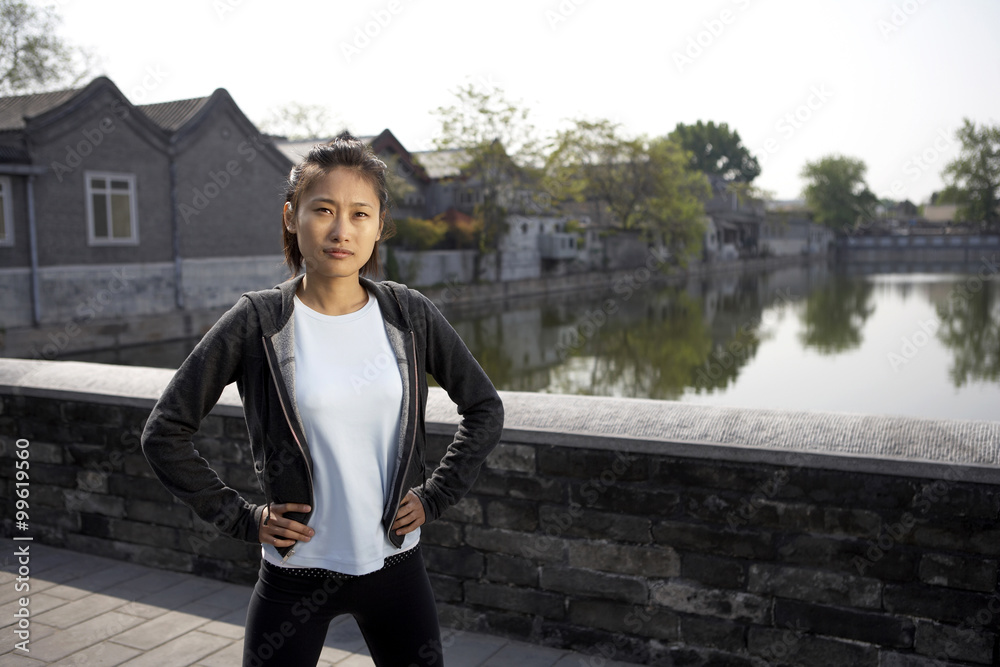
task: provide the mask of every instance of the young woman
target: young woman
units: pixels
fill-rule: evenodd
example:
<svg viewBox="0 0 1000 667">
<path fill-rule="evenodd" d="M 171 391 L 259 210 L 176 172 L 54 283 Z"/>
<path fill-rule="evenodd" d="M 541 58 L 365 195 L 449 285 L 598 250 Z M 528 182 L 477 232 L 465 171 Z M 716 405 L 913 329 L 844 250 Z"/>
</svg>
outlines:
<svg viewBox="0 0 1000 667">
<path fill-rule="evenodd" d="M 164 486 L 227 536 L 262 544 L 262 565 L 248 610 L 243 665 L 316 665 L 331 619 L 346 612 L 355 616 L 377 666 L 442 665 L 440 634 L 434 600 L 418 545 L 420 526 L 435 519 L 469 490 L 481 465 L 500 437 L 504 410 L 493 385 L 452 327 L 426 297 L 401 285 L 367 279 L 378 272 L 378 246 L 390 227 L 385 165 L 358 139 L 345 135 L 315 148 L 290 174 L 282 217 L 285 257 L 294 277 L 272 289 L 246 293 L 208 332 L 173 376 L 147 421 L 142 440 L 145 455 Z M 242 399 L 256 471 L 267 502 L 257 506 L 226 485 L 195 449 L 191 438 L 228 383 L 236 382 Z M 462 420 L 446 453 L 428 477 L 425 459 L 424 413 L 428 371 L 456 403 Z"/>
</svg>

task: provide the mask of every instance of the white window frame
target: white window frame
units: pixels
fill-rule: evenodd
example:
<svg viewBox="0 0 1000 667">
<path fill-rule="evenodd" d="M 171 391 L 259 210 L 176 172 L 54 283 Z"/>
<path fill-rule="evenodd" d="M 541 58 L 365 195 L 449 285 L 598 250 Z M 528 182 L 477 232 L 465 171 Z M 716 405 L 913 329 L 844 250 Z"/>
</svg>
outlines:
<svg viewBox="0 0 1000 667">
<path fill-rule="evenodd" d="M 0 247 L 9 247 L 14 245 L 13 195 L 12 190 L 12 179 L 8 176 L 0 176 L 0 206 L 2 210 L 4 225 L 3 236 L 0 236 Z"/>
<path fill-rule="evenodd" d="M 87 171 L 84 175 L 85 185 L 88 232 L 88 244 L 92 246 L 115 245 L 139 245 L 138 233 L 136 179 L 134 174 L 124 173 Z M 94 178 L 105 179 L 110 186 L 110 180 L 122 180 L 128 182 L 129 186 L 130 234 L 128 238 L 97 237 L 95 234 L 93 198 L 95 192 L 92 187 L 92 182 Z M 111 222 L 109 218 L 109 234 L 111 230 Z M 107 210 L 110 210 L 110 201 Z"/>
</svg>

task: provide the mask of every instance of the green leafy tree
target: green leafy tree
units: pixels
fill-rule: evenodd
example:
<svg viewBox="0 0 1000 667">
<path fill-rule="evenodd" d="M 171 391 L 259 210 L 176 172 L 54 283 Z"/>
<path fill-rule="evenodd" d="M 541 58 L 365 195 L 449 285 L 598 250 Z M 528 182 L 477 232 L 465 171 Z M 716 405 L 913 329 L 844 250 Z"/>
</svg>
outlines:
<svg viewBox="0 0 1000 667">
<path fill-rule="evenodd" d="M 713 120 L 706 123 L 700 120 L 693 125 L 678 123 L 669 136 L 691 153 L 691 167 L 708 174 L 721 176 L 724 180 L 750 183 L 762 172 L 757 160 L 743 144 L 738 132 L 729 128 L 727 123 L 716 124 Z"/>
<path fill-rule="evenodd" d="M 971 382 L 1000 382 L 1000 285 L 990 280 L 982 282 L 982 289 L 976 292 L 967 291 L 963 294 L 958 293 L 945 304 L 938 304 L 937 311 L 941 325 L 936 335 L 953 354 L 953 363 L 950 369 L 950 375 L 955 387 L 961 387 Z"/>
<path fill-rule="evenodd" d="M 819 353 L 827 355 L 840 353 L 857 347 L 861 344 L 863 325 L 876 309 L 871 301 L 873 289 L 872 283 L 839 276 L 832 281 L 811 293 L 807 299 L 801 316 L 804 327 L 799 338 L 805 346 L 816 349 Z"/>
<path fill-rule="evenodd" d="M 838 155 L 831 155 L 814 162 L 807 162 L 801 173 L 802 177 L 808 181 L 805 191 L 806 205 L 812 212 L 817 222 L 833 229 L 848 233 L 860 225 L 870 223 L 874 218 L 878 200 L 865 183 L 866 165 L 862 160 Z"/>
<path fill-rule="evenodd" d="M 469 82 L 454 92 L 455 104 L 438 108 L 435 112 L 441 122 L 441 132 L 434 142 L 437 150 L 453 150 L 466 183 L 478 189 L 482 199 L 475 207 L 475 217 L 481 222 L 482 230 L 479 236 L 481 254 L 495 254 L 498 271 L 501 264 L 500 242 L 505 232 L 509 203 L 515 200 L 517 192 L 532 186 L 533 167 L 537 161 L 538 142 L 528 109 L 519 103 L 508 100 L 502 90 L 489 84 L 481 85 Z"/>
<path fill-rule="evenodd" d="M 683 290 L 675 287 L 664 287 L 644 298 L 622 303 L 602 326 L 591 329 L 578 324 L 567 329 L 563 322 L 560 346 L 567 354 L 559 364 L 549 370 L 547 390 L 562 393 L 635 397 L 677 400 L 691 384 L 697 370 L 705 365 L 712 350 L 712 340 L 699 303 Z"/>
<path fill-rule="evenodd" d="M 415 250 L 427 250 L 433 248 L 443 241 L 448 230 L 448 226 L 443 220 L 435 219 L 402 218 L 395 221 L 395 232 L 389 242 L 402 249 Z"/>
<path fill-rule="evenodd" d="M 674 141 L 666 137 L 653 139 L 624 136 L 619 125 L 607 120 L 577 120 L 572 127 L 556 134 L 546 166 L 547 189 L 561 199 L 590 200 L 606 207 L 612 218 L 605 224 L 609 229 L 641 232 L 647 240 L 662 242 L 677 255 L 697 252 L 704 227 L 704 202 L 711 194 L 706 176 L 689 168 L 690 155 Z"/>
<path fill-rule="evenodd" d="M 336 120 L 330 111 L 326 106 L 313 104 L 305 104 L 297 102 L 291 102 L 271 109 L 269 115 L 257 124 L 261 129 L 270 134 L 281 136 L 293 141 L 299 141 L 309 139 L 324 139 L 332 137 L 335 133 Z"/>
<path fill-rule="evenodd" d="M 74 87 L 90 75 L 90 67 L 94 59 L 93 55 L 81 48 L 68 45 L 56 35 L 60 19 L 52 8 L 39 8 L 24 0 L 0 0 L 0 95 L 10 95 L 30 93 L 57 88 Z"/>
<path fill-rule="evenodd" d="M 978 125 L 966 118 L 963 126 L 955 132 L 962 146 L 959 156 L 945 167 L 943 174 L 947 187 L 939 199 L 960 205 L 956 216 L 962 220 L 984 223 L 990 229 L 1000 229 L 1000 125 Z"/>
</svg>

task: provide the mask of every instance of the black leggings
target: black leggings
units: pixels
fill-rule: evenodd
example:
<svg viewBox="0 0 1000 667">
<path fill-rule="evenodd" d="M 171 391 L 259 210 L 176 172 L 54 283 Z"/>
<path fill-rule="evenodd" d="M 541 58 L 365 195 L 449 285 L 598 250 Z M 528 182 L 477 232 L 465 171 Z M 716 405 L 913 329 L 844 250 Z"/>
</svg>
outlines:
<svg viewBox="0 0 1000 667">
<path fill-rule="evenodd" d="M 245 633 L 243 667 L 303 666 L 316 665 L 332 618 L 349 612 L 356 620 L 377 667 L 444 667 L 436 605 L 421 554 L 416 552 L 374 573 L 355 577 L 320 577 L 288 574 L 286 570 L 263 561 L 248 609 Z"/>
</svg>

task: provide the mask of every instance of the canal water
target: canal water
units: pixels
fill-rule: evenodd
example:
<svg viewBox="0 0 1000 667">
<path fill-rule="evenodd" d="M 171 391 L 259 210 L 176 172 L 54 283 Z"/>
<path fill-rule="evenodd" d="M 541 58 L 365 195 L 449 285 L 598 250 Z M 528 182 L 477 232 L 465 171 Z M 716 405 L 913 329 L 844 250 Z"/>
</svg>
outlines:
<svg viewBox="0 0 1000 667">
<path fill-rule="evenodd" d="M 973 273 L 883 273 L 835 270 L 822 264 L 764 272 L 704 277 L 676 286 L 655 285 L 641 275 L 610 282 L 604 292 L 568 293 L 498 304 L 447 310 L 446 314 L 500 390 L 634 397 L 736 407 L 791 409 L 1000 421 L 1000 281 L 994 272 L 984 279 Z M 193 341 L 72 357 L 103 362 L 176 367 L 193 345 Z"/>
</svg>

